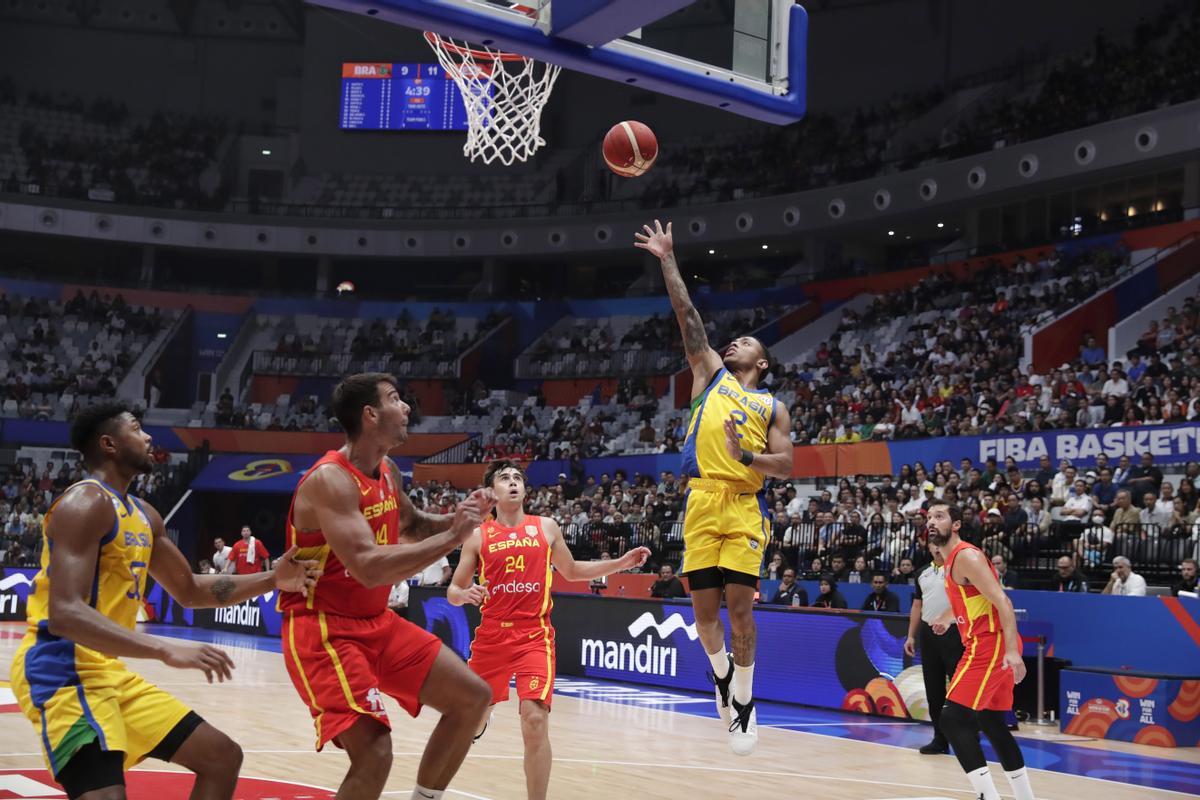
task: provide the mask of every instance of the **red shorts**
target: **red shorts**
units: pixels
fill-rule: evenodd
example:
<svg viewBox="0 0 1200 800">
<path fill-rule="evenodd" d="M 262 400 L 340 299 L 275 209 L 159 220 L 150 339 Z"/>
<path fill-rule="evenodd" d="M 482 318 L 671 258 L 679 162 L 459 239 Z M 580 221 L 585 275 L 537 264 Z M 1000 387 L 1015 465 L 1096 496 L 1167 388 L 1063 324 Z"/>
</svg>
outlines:
<svg viewBox="0 0 1200 800">
<path fill-rule="evenodd" d="M 948 700 L 975 710 L 1012 710 L 1014 683 L 1012 670 L 1005 667 L 1003 660 L 1005 647 L 1002 636 L 989 635 L 973 637 L 968 643 L 950 684 L 947 696 Z"/>
<path fill-rule="evenodd" d="M 369 716 L 390 728 L 390 723 L 382 702 L 382 693 L 391 696 L 413 717 L 421 710 L 419 694 L 442 644 L 439 638 L 388 610 L 372 618 L 356 618 L 322 613 L 284 614 L 281 633 L 284 658 L 289 675 L 300 696 L 308 704 L 315 723 L 318 750 L 353 725 L 362 716 Z"/>
<path fill-rule="evenodd" d="M 476 631 L 468 667 L 485 680 L 493 690 L 492 704 L 508 700 L 510 679 L 515 675 L 517 696 L 522 700 L 529 699 L 539 701 L 549 707 L 552 701 L 556 664 L 554 628 L 536 622 L 502 623 L 491 625 L 481 625 Z"/>
</svg>

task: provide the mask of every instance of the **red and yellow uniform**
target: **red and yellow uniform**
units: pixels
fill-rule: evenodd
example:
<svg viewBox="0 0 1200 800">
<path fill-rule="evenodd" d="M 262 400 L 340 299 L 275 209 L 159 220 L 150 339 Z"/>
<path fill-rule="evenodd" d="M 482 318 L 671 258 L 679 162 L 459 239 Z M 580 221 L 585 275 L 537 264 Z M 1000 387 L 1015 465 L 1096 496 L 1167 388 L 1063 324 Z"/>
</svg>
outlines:
<svg viewBox="0 0 1200 800">
<path fill-rule="evenodd" d="M 419 693 L 442 644 L 437 637 L 390 612 L 386 606 L 391 586 L 366 587 L 353 578 L 328 544 L 321 530 L 298 531 L 294 523 L 294 497 L 287 524 L 287 546 L 298 545 L 297 559 L 318 560 L 323 571 L 307 597 L 299 593 L 281 592 L 278 602 L 283 618 L 281 634 L 286 667 L 295 687 L 309 707 L 315 723 L 318 750 L 353 725 L 362 716 L 369 716 L 390 727 L 381 694 L 393 696 L 412 717 L 420 712 Z M 379 479 L 365 475 L 337 451 L 330 451 L 313 465 L 334 464 L 352 477 L 359 492 L 359 504 L 379 546 L 398 543 L 398 491 L 386 460 L 379 465 Z"/>
<path fill-rule="evenodd" d="M 945 567 L 945 583 L 948 597 L 965 650 L 948 690 L 947 700 L 975 710 L 1012 710 L 1014 682 L 1012 670 L 1004 668 L 1005 641 L 998 612 L 993 604 L 974 586 L 963 586 L 953 580 L 952 573 L 955 560 L 964 549 L 979 549 L 966 542 L 961 542 L 947 555 Z"/>
<path fill-rule="evenodd" d="M 527 515 L 517 527 L 507 527 L 492 518 L 480 525 L 480 573 L 490 595 L 481 608 L 482 621 L 476 631 L 468 666 L 492 687 L 494 704 L 508 699 L 510 679 L 515 675 L 517 695 L 521 699 L 533 699 L 550 706 L 556 669 L 554 633 L 549 621 L 552 604 L 550 588 L 552 580 L 550 544 L 542 528 L 542 517 Z"/>
</svg>

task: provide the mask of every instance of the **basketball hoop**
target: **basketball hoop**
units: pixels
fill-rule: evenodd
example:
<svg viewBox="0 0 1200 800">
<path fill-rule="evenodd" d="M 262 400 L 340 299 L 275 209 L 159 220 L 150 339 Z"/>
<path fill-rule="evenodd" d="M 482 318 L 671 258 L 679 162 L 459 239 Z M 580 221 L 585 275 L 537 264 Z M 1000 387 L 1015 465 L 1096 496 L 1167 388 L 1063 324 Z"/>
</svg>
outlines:
<svg viewBox="0 0 1200 800">
<path fill-rule="evenodd" d="M 425 37 L 436 53 L 440 62 L 459 88 L 467 112 L 468 136 L 462 152 L 471 160 L 481 159 L 485 163 L 501 162 L 506 165 L 525 161 L 546 143 L 540 135 L 540 118 L 561 68 L 516 54 L 481 47 L 477 48 L 433 32 L 425 32 Z"/>
</svg>

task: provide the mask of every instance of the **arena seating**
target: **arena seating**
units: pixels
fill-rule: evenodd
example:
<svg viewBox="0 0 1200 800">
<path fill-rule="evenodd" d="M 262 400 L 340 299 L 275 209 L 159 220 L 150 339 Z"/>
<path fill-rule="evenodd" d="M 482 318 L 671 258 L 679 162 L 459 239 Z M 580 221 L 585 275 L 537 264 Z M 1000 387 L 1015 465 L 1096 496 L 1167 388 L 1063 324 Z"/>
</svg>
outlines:
<svg viewBox="0 0 1200 800">
<path fill-rule="evenodd" d="M 603 318 L 565 317 L 536 341 L 517 359 L 516 372 L 517 378 L 559 378 L 649 375 L 671 374 L 681 369 L 682 353 L 678 322 L 669 313 L 649 315 L 621 315 Z M 734 334 L 754 331 L 793 308 L 793 306 L 721 311 L 709 314 L 705 320 L 709 341 L 716 346 L 729 341 Z"/>
<path fill-rule="evenodd" d="M 0 464 L 0 565 L 37 566 L 43 541 L 41 534 L 43 519 L 54 498 L 73 483 L 85 477 L 81 456 L 75 451 L 33 447 L 25 447 L 18 450 L 12 463 Z M 185 467 L 186 455 L 155 450 L 156 466 L 154 472 L 136 477 L 133 491 L 164 513 L 168 512 L 186 487 Z"/>
<path fill-rule="evenodd" d="M 1020 377 L 1017 367 L 1023 356 L 1022 335 L 1112 282 L 1129 260 L 1122 248 L 1099 248 L 1072 254 L 1048 251 L 1035 262 L 1019 257 L 1010 267 L 994 260 L 965 280 L 948 273 L 931 275 L 907 291 L 877 296 L 863 314 L 847 314 L 833 342 L 821 342 L 788 363 L 776 391 L 791 404 L 794 441 L 823 443 L 974 433 L 984 431 L 1087 427 L 1095 422 L 1086 410 L 1108 375 L 1091 387 L 1099 365 L 1071 364 L 1057 374 Z M 1080 375 L 1087 379 L 1075 398 L 1070 395 Z"/>
<path fill-rule="evenodd" d="M 0 294 L 0 413 L 4 417 L 31 417 L 64 419 L 88 396 L 112 395 L 141 354 L 163 339 L 181 312 L 128 306 L 120 294 L 101 297 L 94 292 L 86 298 L 81 291 L 66 303 L 37 298 L 20 298 Z"/>
<path fill-rule="evenodd" d="M 11 83 L 0 98 L 0 187 L 11 192 L 36 185 L 39 194 L 156 206 L 220 209 L 227 193 L 215 161 L 226 130 L 221 120 L 158 113 L 146 119 L 132 119 L 123 104 L 102 100 L 85 107 L 83 100 L 31 92 L 21 101 Z"/>
</svg>

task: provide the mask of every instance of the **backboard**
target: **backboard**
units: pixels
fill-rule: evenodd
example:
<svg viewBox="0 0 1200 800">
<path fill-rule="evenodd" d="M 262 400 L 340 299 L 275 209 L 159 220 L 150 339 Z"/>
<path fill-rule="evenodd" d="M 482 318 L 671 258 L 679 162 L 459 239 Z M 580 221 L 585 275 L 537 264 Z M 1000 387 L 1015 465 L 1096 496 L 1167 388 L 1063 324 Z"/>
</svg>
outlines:
<svg viewBox="0 0 1200 800">
<path fill-rule="evenodd" d="M 701 4 L 683 0 L 524 0 L 525 5 L 499 0 L 308 0 L 314 4 L 365 15 L 415 29 L 432 31 L 648 90 L 704 104 L 736 114 L 776 124 L 789 124 L 804 117 L 806 106 L 805 77 L 808 17 L 803 7 L 790 0 L 710 0 Z"/>
</svg>

